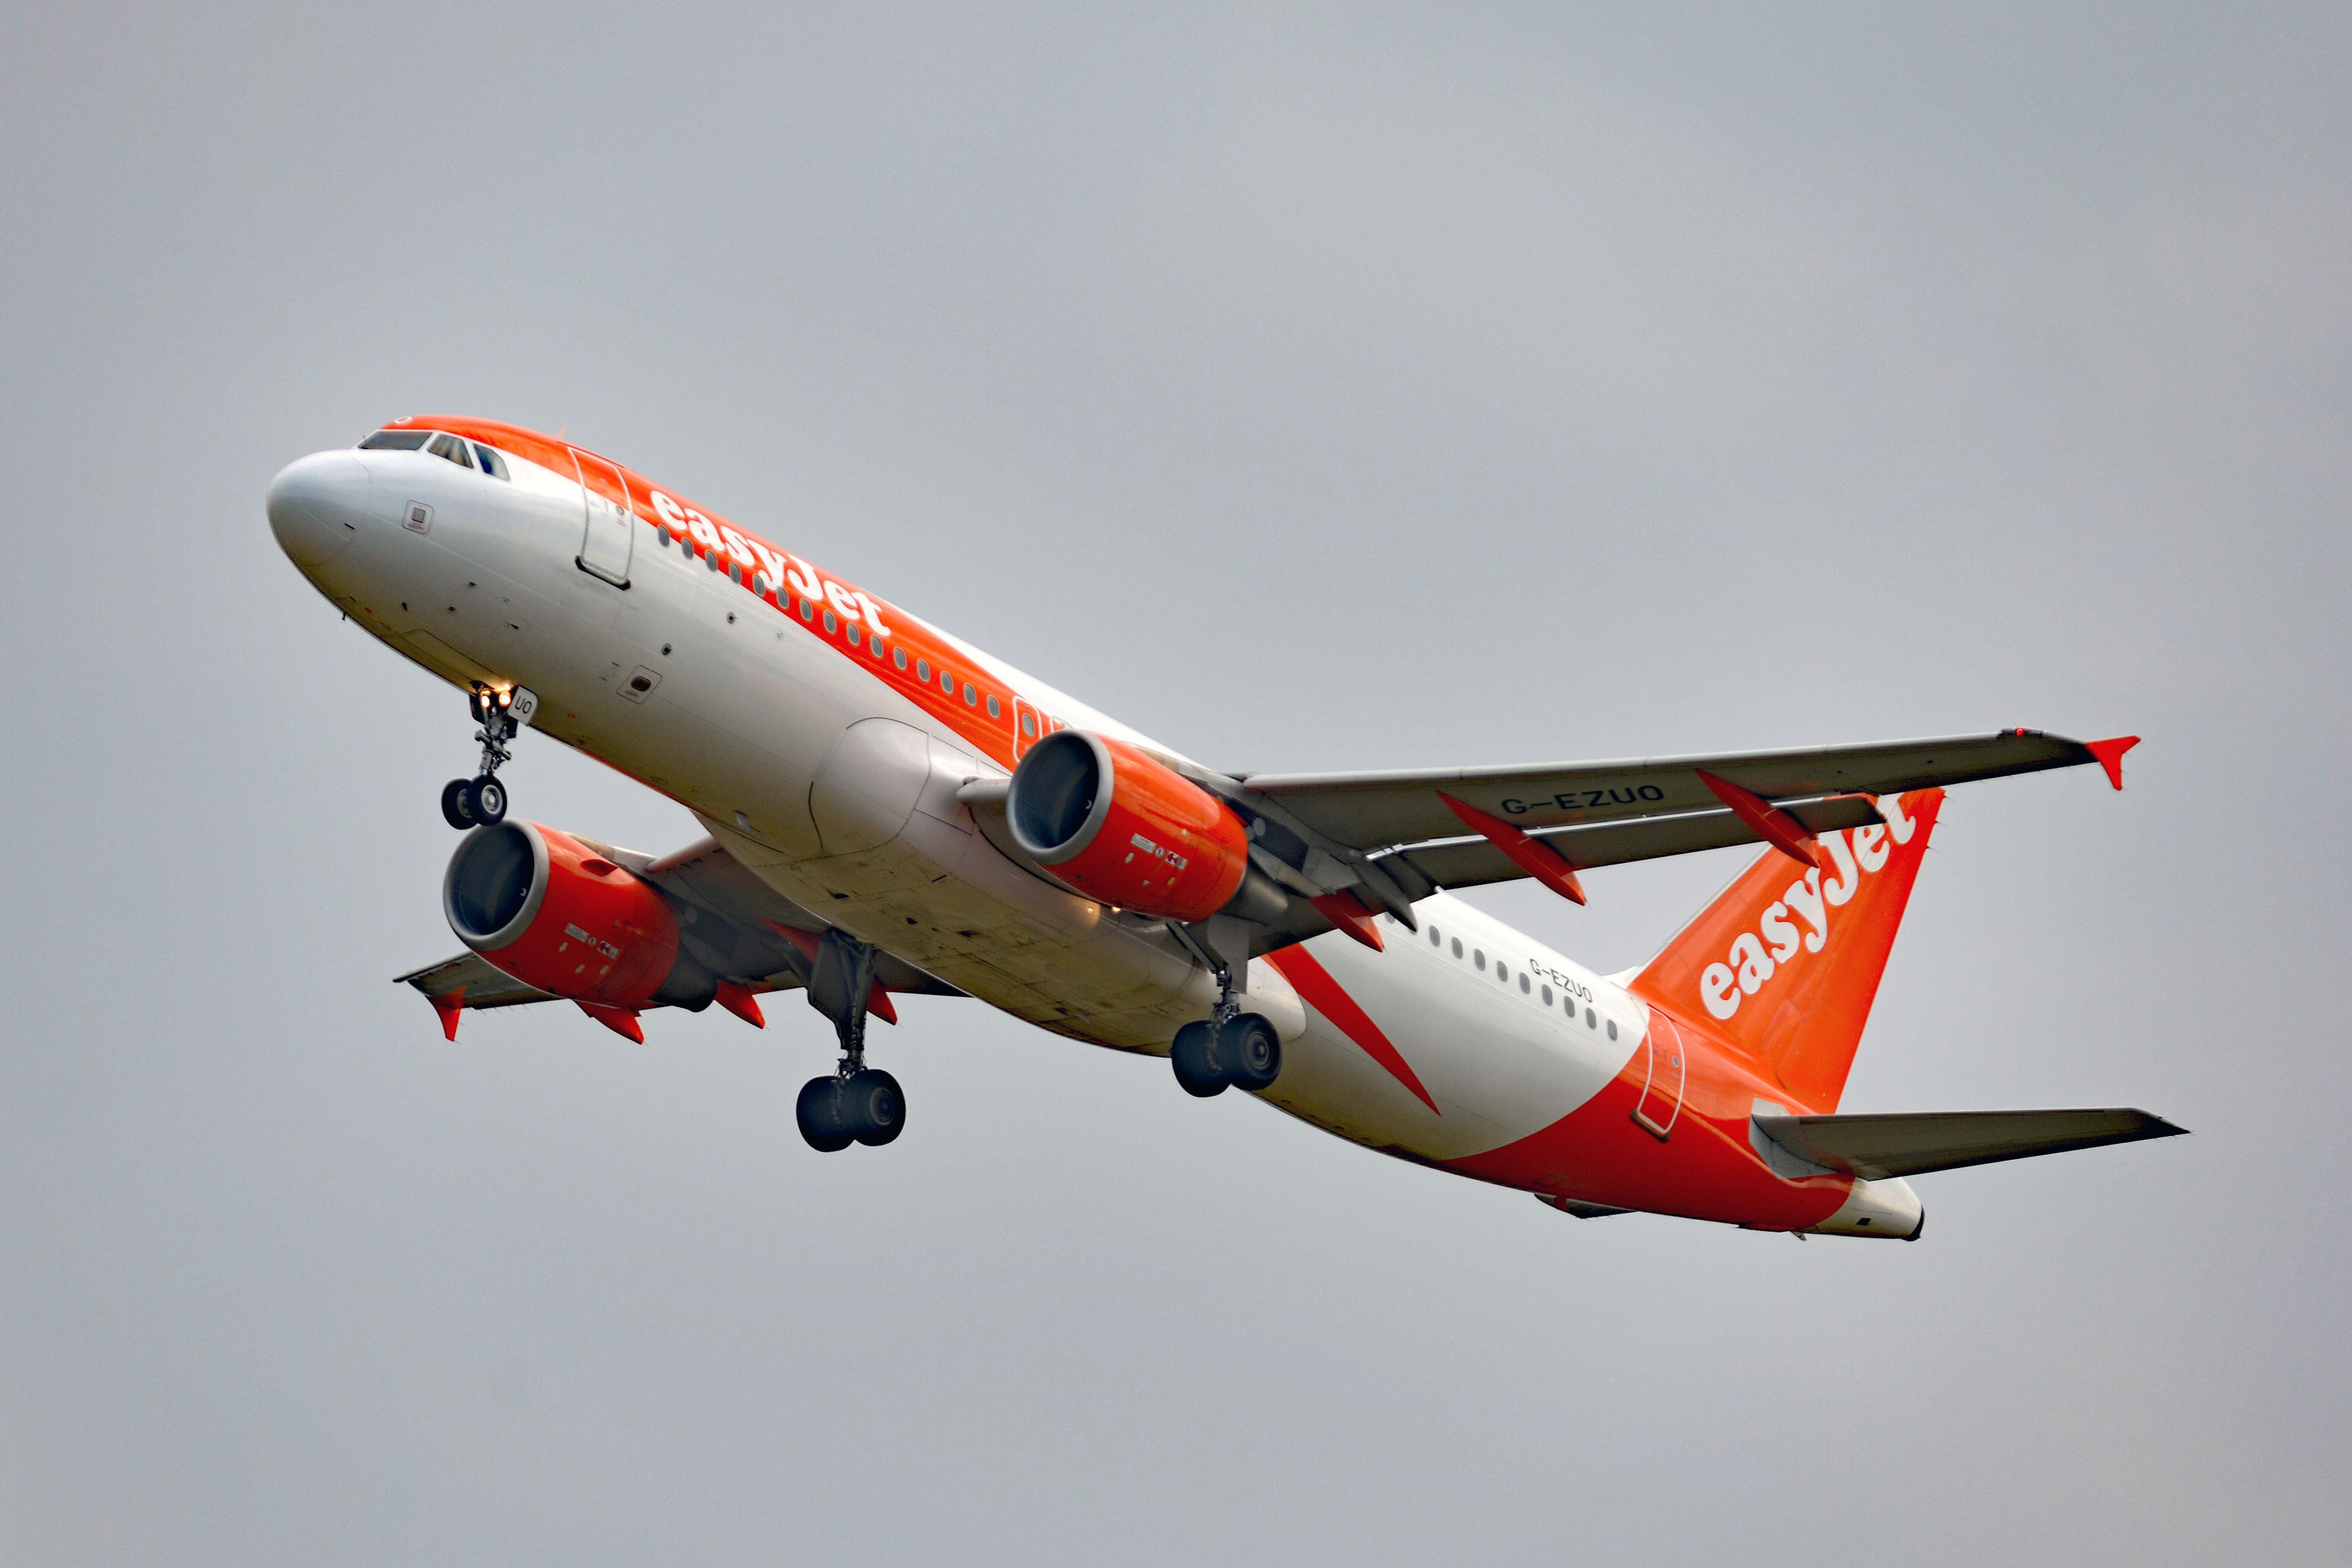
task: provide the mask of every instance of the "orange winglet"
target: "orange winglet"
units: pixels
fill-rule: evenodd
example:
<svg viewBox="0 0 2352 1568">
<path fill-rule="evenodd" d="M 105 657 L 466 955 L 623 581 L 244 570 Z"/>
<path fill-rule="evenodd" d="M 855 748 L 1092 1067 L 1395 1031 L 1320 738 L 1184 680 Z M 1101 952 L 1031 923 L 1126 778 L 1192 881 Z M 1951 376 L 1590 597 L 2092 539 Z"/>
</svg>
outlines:
<svg viewBox="0 0 2352 1568">
<path fill-rule="evenodd" d="M 1580 905 L 1589 902 L 1572 864 L 1555 850 L 1507 822 L 1439 790 L 1440 799 L 1468 826 L 1486 838 L 1542 885 Z"/>
<path fill-rule="evenodd" d="M 465 990 L 462 987 L 450 993 L 441 996 L 428 996 L 428 999 L 441 1019 L 446 1040 L 453 1042 L 457 1037 Z"/>
<path fill-rule="evenodd" d="M 1810 867 L 1821 870 L 1821 862 L 1811 834 L 1792 817 L 1760 796 L 1703 769 L 1696 769 L 1696 777 L 1759 837 L 1791 858 Z"/>
<path fill-rule="evenodd" d="M 646 1044 L 636 1011 L 579 1001 L 575 1004 L 592 1019 L 638 1045 Z"/>
<path fill-rule="evenodd" d="M 894 1025 L 899 1021 L 886 988 L 877 978 L 872 984 L 866 1004 L 866 1010 L 872 1016 Z"/>
<path fill-rule="evenodd" d="M 754 994 L 746 988 L 735 982 L 721 980 L 716 984 L 715 999 L 722 1008 L 756 1028 L 764 1028 L 764 1017 Z"/>
<path fill-rule="evenodd" d="M 1385 949 L 1374 922 L 1374 914 L 1350 890 L 1310 899 L 1311 904 L 1339 929 L 1376 952 Z"/>
<path fill-rule="evenodd" d="M 2115 789 L 2120 791 L 2122 788 L 2122 759 L 2124 755 L 2140 743 L 2141 737 L 2126 736 L 2085 743 L 2085 747 L 2101 765 Z"/>
</svg>

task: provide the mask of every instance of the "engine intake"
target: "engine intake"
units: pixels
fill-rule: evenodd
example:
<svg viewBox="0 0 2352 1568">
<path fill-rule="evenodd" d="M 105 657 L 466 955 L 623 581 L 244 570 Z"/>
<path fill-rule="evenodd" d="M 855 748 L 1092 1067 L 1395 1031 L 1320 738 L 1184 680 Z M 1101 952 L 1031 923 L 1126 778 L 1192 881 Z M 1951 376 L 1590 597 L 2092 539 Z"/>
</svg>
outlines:
<svg viewBox="0 0 2352 1568">
<path fill-rule="evenodd" d="M 677 916 L 658 889 L 581 841 L 534 822 L 511 821 L 476 829 L 462 840 L 445 873 L 444 911 L 456 936 L 498 968 L 538 988 L 566 998 L 623 1010 L 667 1004 L 698 1009 L 715 995 L 716 979 L 681 947 Z"/>
<path fill-rule="evenodd" d="M 1203 920 L 1231 902 L 1249 868 L 1247 828 L 1231 807 L 1135 747 L 1089 732 L 1069 728 L 1045 737 L 1026 753 L 1013 771 L 1005 798 L 1007 822 L 1023 852 L 1074 891 L 1118 906 L 1187 921 Z"/>
</svg>

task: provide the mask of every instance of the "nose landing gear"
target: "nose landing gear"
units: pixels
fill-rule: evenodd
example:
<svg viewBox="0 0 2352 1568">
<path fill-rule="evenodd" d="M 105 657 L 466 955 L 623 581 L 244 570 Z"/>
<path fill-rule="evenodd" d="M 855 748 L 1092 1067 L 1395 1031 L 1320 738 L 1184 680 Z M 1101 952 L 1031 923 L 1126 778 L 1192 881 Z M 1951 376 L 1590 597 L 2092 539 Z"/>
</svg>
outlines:
<svg viewBox="0 0 2352 1568">
<path fill-rule="evenodd" d="M 877 1147 L 894 1141 L 904 1129 L 905 1098 L 896 1078 L 886 1071 L 866 1066 L 864 1057 L 865 1028 L 874 990 L 875 948 L 838 931 L 828 930 L 818 944 L 807 991 L 811 1004 L 834 1020 L 843 1053 L 835 1073 L 809 1080 L 796 1098 L 796 1123 L 804 1140 L 818 1152 L 838 1152 L 854 1142 Z"/>
<path fill-rule="evenodd" d="M 459 831 L 499 823 L 506 815 L 508 802 L 506 788 L 494 777 L 498 768 L 512 757 L 507 746 L 535 711 L 537 697 L 526 688 L 500 690 L 477 683 L 468 695 L 469 716 L 480 726 L 475 737 L 482 748 L 478 773 L 473 779 L 453 779 L 442 789 L 441 807 L 446 821 Z"/>
</svg>

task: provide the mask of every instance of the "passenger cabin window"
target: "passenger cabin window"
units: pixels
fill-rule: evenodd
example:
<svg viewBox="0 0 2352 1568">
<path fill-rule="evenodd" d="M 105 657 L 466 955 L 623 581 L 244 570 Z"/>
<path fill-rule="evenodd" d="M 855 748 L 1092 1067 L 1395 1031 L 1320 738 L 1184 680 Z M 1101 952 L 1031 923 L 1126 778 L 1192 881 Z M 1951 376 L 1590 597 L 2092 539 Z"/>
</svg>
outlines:
<svg viewBox="0 0 2352 1568">
<path fill-rule="evenodd" d="M 362 450 L 413 451 L 422 449 L 434 433 L 415 430 L 379 430 L 359 444 Z"/>
<path fill-rule="evenodd" d="M 471 471 L 475 465 L 468 444 L 447 434 L 436 434 L 425 448 L 428 453 Z"/>
</svg>

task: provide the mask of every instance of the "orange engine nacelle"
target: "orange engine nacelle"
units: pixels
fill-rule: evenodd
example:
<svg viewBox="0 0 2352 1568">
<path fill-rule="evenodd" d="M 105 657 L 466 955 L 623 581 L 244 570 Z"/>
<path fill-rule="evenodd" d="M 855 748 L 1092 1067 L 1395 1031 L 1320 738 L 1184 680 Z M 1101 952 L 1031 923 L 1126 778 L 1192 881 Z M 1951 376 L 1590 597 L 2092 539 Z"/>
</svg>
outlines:
<svg viewBox="0 0 2352 1568">
<path fill-rule="evenodd" d="M 627 1010 L 666 1004 L 698 1009 L 712 998 L 716 981 L 680 945 L 678 923 L 666 898 L 653 885 L 570 835 L 524 821 L 476 829 L 462 841 L 445 875 L 444 905 L 451 928 L 467 946 L 508 975 L 551 994 L 596 1007 Z"/>
<path fill-rule="evenodd" d="M 1073 728 L 1047 736 L 1027 752 L 1013 773 L 1004 804 L 1013 837 L 1027 855 L 1076 892 L 1118 906 L 1187 921 L 1203 920 L 1229 904 L 1249 870 L 1247 829 L 1227 804 L 1131 745 Z"/>
</svg>

